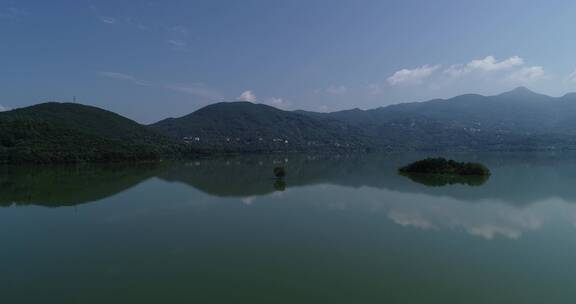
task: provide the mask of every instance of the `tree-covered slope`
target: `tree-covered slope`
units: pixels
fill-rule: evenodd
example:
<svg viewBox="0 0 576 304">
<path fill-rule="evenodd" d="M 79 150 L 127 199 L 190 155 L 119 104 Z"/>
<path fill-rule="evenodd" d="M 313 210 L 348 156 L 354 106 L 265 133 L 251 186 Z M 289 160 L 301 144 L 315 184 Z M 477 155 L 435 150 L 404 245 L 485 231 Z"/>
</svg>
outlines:
<svg viewBox="0 0 576 304">
<path fill-rule="evenodd" d="M 244 151 L 335 149 L 340 148 L 410 150 L 509 150 L 576 149 L 576 95 L 572 94 L 557 98 L 535 93 L 523 87 L 495 96 L 467 94 L 444 100 L 438 99 L 425 102 L 405 103 L 369 110 L 354 109 L 328 113 L 301 111 L 283 111 L 269 106 L 244 102 L 220 103 L 208 106 L 184 117 L 166 119 L 150 126 L 155 130 L 196 147 L 213 149 Z"/>
<path fill-rule="evenodd" d="M 210 105 L 181 118 L 170 118 L 151 125 L 150 127 L 162 133 L 177 139 L 185 141 L 194 146 L 205 147 L 222 150 L 259 151 L 288 150 L 304 150 L 342 148 L 348 148 L 352 149 L 375 145 L 359 128 L 352 126 L 348 123 L 328 118 L 315 118 L 293 112 L 280 110 L 266 105 L 243 102 L 231 102 Z"/>
<path fill-rule="evenodd" d="M 512 91 L 494 96 L 485 96 L 473 94 L 467 94 L 444 100 L 440 99 L 425 102 L 405 103 L 369 110 L 351 110 L 323 114 L 303 112 L 304 115 L 334 119 L 350 124 L 361 129 L 381 144 L 408 149 L 445 149 L 494 150 L 559 149 L 576 147 L 576 95 L 572 94 L 556 98 L 532 92 L 525 88 L 521 87 Z"/>
<path fill-rule="evenodd" d="M 131 188 L 143 181 L 156 175 L 164 170 L 164 163 L 152 162 L 129 164 L 120 163 L 108 164 L 75 164 L 51 166 L 21 165 L 5 165 L 0 172 L 0 207 L 35 205 L 50 207 L 71 206 L 100 200 Z"/>
<path fill-rule="evenodd" d="M 94 107 L 79 104 L 51 102 L 0 113 L 0 162 L 39 162 L 43 163 L 58 162 L 133 160 L 157 159 L 172 145 L 172 141 L 131 120 L 114 113 Z"/>
</svg>

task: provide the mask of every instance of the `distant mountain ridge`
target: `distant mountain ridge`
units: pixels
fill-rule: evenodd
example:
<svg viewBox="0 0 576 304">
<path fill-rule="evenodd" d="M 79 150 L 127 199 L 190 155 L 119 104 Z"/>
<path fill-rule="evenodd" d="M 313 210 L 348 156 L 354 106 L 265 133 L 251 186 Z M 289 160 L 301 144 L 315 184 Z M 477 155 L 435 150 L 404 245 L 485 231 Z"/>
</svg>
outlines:
<svg viewBox="0 0 576 304">
<path fill-rule="evenodd" d="M 576 147 L 576 93 L 557 98 L 535 93 L 524 87 L 520 87 L 508 92 L 493 96 L 467 94 L 448 99 L 436 99 L 424 102 L 404 103 L 368 110 L 354 109 L 328 113 L 301 111 L 284 111 L 265 105 L 242 102 L 219 103 L 208 106 L 181 118 L 170 118 L 149 126 L 162 134 L 186 141 L 193 145 L 222 149 L 249 151 L 275 150 L 340 149 L 440 150 L 541 150 L 572 149 Z M 286 140 L 287 144 L 279 145 L 278 139 Z"/>
<path fill-rule="evenodd" d="M 63 162 L 129 160 L 155 160 L 168 157 L 180 157 L 201 154 L 256 152 L 266 153 L 276 152 L 396 150 L 403 151 L 425 150 L 430 151 L 515 151 L 538 150 L 576 150 L 576 94 L 567 94 L 561 97 L 549 97 L 522 87 L 494 96 L 467 94 L 448 99 L 436 99 L 424 102 L 404 103 L 368 110 L 355 109 L 326 113 L 281 110 L 270 106 L 242 101 L 216 103 L 179 118 L 168 118 L 147 126 L 106 110 L 80 104 L 51 102 L 0 113 L 0 162 Z"/>
</svg>

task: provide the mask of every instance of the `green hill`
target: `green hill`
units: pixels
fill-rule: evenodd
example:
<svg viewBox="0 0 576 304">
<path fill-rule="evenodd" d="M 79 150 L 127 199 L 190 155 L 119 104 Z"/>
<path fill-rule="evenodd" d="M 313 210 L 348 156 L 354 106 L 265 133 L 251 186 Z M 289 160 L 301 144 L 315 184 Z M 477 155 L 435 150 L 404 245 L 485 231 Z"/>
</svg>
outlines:
<svg viewBox="0 0 576 304">
<path fill-rule="evenodd" d="M 99 200 L 114 195 L 132 187 L 164 170 L 164 165 L 156 162 L 129 164 L 120 163 L 106 164 L 76 164 L 51 166 L 15 165 L 3 165 L 0 175 L 0 207 L 35 205 L 50 207 L 72 206 Z"/>
<path fill-rule="evenodd" d="M 41 163 L 91 161 L 144 160 L 158 159 L 169 149 L 173 148 L 174 143 L 168 139 L 131 120 L 114 113 L 94 107 L 79 104 L 51 102 L 0 113 L 0 162 L 34 162 Z"/>
<path fill-rule="evenodd" d="M 293 151 L 339 149 L 361 149 L 375 144 L 358 128 L 352 126 L 348 123 L 329 118 L 314 118 L 294 112 L 280 110 L 270 106 L 245 102 L 224 102 L 207 106 L 183 117 L 166 119 L 151 125 L 152 129 L 179 140 L 183 140 L 192 146 L 218 150 L 247 151 Z"/>
</svg>

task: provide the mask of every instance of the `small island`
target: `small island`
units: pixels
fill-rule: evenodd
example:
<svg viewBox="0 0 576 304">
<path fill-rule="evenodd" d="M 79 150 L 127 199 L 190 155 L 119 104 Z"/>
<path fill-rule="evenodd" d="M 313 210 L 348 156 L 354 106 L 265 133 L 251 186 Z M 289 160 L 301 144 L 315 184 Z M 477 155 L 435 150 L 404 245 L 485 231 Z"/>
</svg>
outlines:
<svg viewBox="0 0 576 304">
<path fill-rule="evenodd" d="M 468 162 L 459 162 L 439 157 L 437 158 L 428 158 L 414 162 L 398 169 L 401 174 L 441 174 L 445 175 L 488 176 L 492 173 L 490 171 L 484 164 Z"/>
</svg>

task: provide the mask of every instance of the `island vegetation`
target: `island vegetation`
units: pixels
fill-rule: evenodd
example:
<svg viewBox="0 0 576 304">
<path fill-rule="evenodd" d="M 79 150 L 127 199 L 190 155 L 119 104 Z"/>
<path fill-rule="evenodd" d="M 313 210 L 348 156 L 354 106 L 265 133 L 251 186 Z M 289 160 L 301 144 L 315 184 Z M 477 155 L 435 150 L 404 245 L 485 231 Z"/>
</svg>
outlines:
<svg viewBox="0 0 576 304">
<path fill-rule="evenodd" d="M 460 162 L 440 157 L 436 158 L 428 158 L 414 162 L 398 169 L 401 174 L 433 174 L 469 176 L 489 176 L 491 173 L 489 169 L 483 164 L 470 162 Z"/>
</svg>

